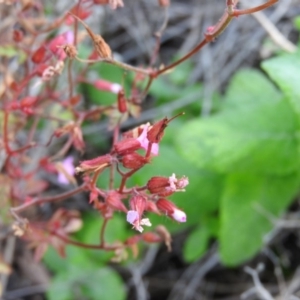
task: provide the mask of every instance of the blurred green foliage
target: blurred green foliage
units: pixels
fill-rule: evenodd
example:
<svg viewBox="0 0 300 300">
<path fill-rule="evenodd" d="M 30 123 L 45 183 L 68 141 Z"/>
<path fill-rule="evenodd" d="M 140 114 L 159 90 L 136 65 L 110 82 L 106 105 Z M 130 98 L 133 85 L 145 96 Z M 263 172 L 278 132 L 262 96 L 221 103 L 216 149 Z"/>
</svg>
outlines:
<svg viewBox="0 0 300 300">
<path fill-rule="evenodd" d="M 208 170 L 217 175 L 223 176 L 223 185 L 219 192 L 219 206 L 217 210 L 219 218 L 219 228 L 217 236 L 219 242 L 220 256 L 223 263 L 230 266 L 235 266 L 249 259 L 259 251 L 263 245 L 265 236 L 273 227 L 272 221 L 269 216 L 277 217 L 288 207 L 299 190 L 300 182 L 300 142 L 299 138 L 300 120 L 300 53 L 284 54 L 266 61 L 261 65 L 269 78 L 259 71 L 253 70 L 242 70 L 236 73 L 232 79 L 223 100 L 223 105 L 219 112 L 207 118 L 192 120 L 183 124 L 176 138 L 176 148 L 184 158 L 199 169 L 199 173 Z M 185 249 L 185 256 L 188 261 L 196 260 L 203 251 L 198 250 L 207 242 L 209 227 L 201 225 L 188 238 Z M 190 181 L 198 181 L 197 177 L 190 177 Z M 204 200 L 199 197 L 199 203 Z"/>
</svg>

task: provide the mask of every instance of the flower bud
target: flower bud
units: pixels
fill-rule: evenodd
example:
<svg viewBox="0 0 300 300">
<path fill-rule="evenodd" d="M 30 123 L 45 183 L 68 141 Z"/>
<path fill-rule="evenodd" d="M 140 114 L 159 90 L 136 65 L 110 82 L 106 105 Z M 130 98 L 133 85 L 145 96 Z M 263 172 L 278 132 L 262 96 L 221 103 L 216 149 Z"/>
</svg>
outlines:
<svg viewBox="0 0 300 300">
<path fill-rule="evenodd" d="M 74 45 L 70 44 L 67 44 L 62 47 L 67 56 L 71 59 L 74 59 L 77 55 L 77 50 Z"/>
<path fill-rule="evenodd" d="M 141 167 L 147 163 L 147 159 L 139 154 L 135 152 L 134 152 L 127 154 L 122 157 L 121 161 L 124 167 L 130 169 L 137 169 Z"/>
<path fill-rule="evenodd" d="M 153 125 L 149 131 L 148 129 L 147 136 L 149 142 L 154 143 L 159 143 L 161 140 L 163 136 L 165 128 L 166 128 L 169 121 L 166 117 L 160 121 L 154 124 Z"/>
<path fill-rule="evenodd" d="M 31 58 L 32 62 L 36 64 L 38 64 L 44 62 L 46 59 L 46 47 L 43 45 L 39 47 L 33 54 Z"/>
<path fill-rule="evenodd" d="M 146 207 L 146 204 L 147 198 L 139 194 L 135 195 L 130 199 L 130 206 L 132 210 L 137 212 L 139 216 L 139 217 L 143 217 L 142 216 Z"/>
<path fill-rule="evenodd" d="M 120 113 L 124 113 L 127 112 L 127 101 L 125 97 L 125 95 L 123 89 L 119 91 L 117 101 L 118 105 L 118 109 Z"/>
<path fill-rule="evenodd" d="M 171 218 L 176 221 L 181 222 L 186 222 L 186 215 L 183 211 L 176 207 L 176 205 L 170 201 L 166 199 L 162 198 L 160 198 L 156 203 L 157 206 L 160 211 L 164 213 Z"/>
<path fill-rule="evenodd" d="M 107 205 L 116 210 L 118 210 L 126 212 L 128 211 L 124 204 L 123 205 L 122 199 L 122 195 L 119 193 L 115 191 L 110 191 L 107 195 L 105 201 L 107 204 Z"/>
<path fill-rule="evenodd" d="M 111 155 L 107 154 L 106 155 L 100 156 L 96 158 L 89 160 L 82 161 L 78 167 L 76 167 L 76 173 L 87 172 L 95 172 L 110 165 L 111 165 L 113 158 Z"/>
<path fill-rule="evenodd" d="M 135 151 L 141 148 L 141 144 L 137 139 L 133 138 L 129 138 L 121 141 L 114 145 L 114 152 L 115 152 L 119 155 L 124 155 Z"/>
<path fill-rule="evenodd" d="M 95 81 L 93 85 L 94 85 L 94 87 L 102 91 L 106 91 L 111 92 L 115 94 L 118 94 L 122 89 L 121 85 L 117 83 L 113 83 L 102 79 L 99 79 Z"/>
<path fill-rule="evenodd" d="M 148 189 L 151 194 L 157 194 L 161 196 L 167 196 L 171 195 L 174 191 L 171 190 L 170 185 L 169 178 L 165 177 L 155 176 L 157 177 L 153 177 L 148 181 L 147 186 Z"/>
<path fill-rule="evenodd" d="M 100 35 L 94 35 L 92 36 L 91 36 L 93 40 L 95 49 L 100 57 L 101 58 L 112 58 L 112 52 L 109 46 L 105 41 Z"/>
</svg>

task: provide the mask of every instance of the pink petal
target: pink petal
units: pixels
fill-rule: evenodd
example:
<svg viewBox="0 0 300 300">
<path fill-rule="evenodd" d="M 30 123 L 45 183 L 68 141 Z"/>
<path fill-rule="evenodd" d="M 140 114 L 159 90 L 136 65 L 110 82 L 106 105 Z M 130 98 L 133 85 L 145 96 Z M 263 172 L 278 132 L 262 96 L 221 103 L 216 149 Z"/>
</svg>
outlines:
<svg viewBox="0 0 300 300">
<path fill-rule="evenodd" d="M 130 209 L 127 213 L 127 220 L 126 218 L 127 222 L 130 222 L 128 223 L 132 224 L 137 220 L 139 219 L 139 215 L 137 211 L 131 210 Z"/>
</svg>

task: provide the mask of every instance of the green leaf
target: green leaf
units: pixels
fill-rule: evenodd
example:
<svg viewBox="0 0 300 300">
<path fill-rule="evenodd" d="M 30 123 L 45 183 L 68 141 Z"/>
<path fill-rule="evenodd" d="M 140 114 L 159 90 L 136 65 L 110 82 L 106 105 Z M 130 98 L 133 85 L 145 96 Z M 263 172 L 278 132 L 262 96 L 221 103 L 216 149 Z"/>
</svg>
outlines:
<svg viewBox="0 0 300 300">
<path fill-rule="evenodd" d="M 298 116 L 300 120 L 300 86 L 299 82 L 300 74 L 300 52 L 293 54 L 282 55 L 268 60 L 262 63 L 262 68 L 267 72 L 270 77 L 282 90 L 287 96 L 288 101 L 290 102 Z"/>
<path fill-rule="evenodd" d="M 177 135 L 177 144 L 184 157 L 196 166 L 224 173 L 236 171 L 258 172 L 266 174 L 287 174 L 299 169 L 298 141 L 296 137 L 296 132 L 298 129 L 298 123 L 295 115 L 288 102 L 284 100 L 276 103 L 267 103 L 250 109 L 225 112 L 206 119 L 198 120 L 190 122 L 183 126 Z"/>
<path fill-rule="evenodd" d="M 125 290 L 121 279 L 117 273 L 109 268 L 93 269 L 81 268 L 72 266 L 69 272 L 61 273 L 54 277 L 50 285 L 47 295 L 49 300 L 79 300 L 83 299 L 96 300 L 121 300 L 125 299 Z"/>
<path fill-rule="evenodd" d="M 207 248 L 210 236 L 211 236 L 210 231 L 206 226 L 201 226 L 201 225 L 189 235 L 185 243 L 183 252 L 185 260 L 188 262 L 192 262 L 200 258 L 205 252 Z"/>
<path fill-rule="evenodd" d="M 237 108 L 244 108 L 249 109 L 249 107 L 256 106 L 266 103 L 271 102 L 275 102 L 279 101 L 282 97 L 280 92 L 275 88 L 274 84 L 269 81 L 261 72 L 251 69 L 243 69 L 235 74 L 231 80 L 224 99 L 223 109 L 229 110 L 233 110 Z"/>
<path fill-rule="evenodd" d="M 271 222 L 262 211 L 267 212 L 277 217 L 290 204 L 299 188 L 300 178 L 299 173 L 295 173 L 287 176 L 278 177 L 272 176 L 263 176 L 255 174 L 249 174 L 236 173 L 228 175 L 225 189 L 221 201 L 220 252 L 221 258 L 224 264 L 231 266 L 235 266 L 247 260 L 257 253 L 262 246 L 264 236 L 271 230 L 272 226 Z"/>
</svg>

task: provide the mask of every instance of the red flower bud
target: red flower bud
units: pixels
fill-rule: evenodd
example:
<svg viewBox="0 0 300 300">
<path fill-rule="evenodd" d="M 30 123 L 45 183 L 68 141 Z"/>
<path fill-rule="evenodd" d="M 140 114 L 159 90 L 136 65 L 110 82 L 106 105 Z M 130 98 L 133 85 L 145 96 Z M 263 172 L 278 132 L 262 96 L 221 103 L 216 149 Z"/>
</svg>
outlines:
<svg viewBox="0 0 300 300">
<path fill-rule="evenodd" d="M 164 213 L 171 218 L 176 221 L 181 222 L 186 222 L 186 215 L 183 211 L 176 207 L 176 205 L 170 201 L 166 199 L 162 198 L 160 198 L 156 203 L 157 206 L 160 211 Z"/>
<path fill-rule="evenodd" d="M 169 123 L 177 117 L 185 113 L 179 113 L 179 114 L 169 119 L 166 117 L 163 119 L 157 122 L 148 130 L 147 135 L 149 142 L 154 143 L 159 143 L 163 137 L 164 131 L 168 124 Z"/>
<path fill-rule="evenodd" d="M 138 194 L 134 196 L 130 199 L 130 204 L 131 210 L 138 212 L 139 218 L 141 218 L 143 214 L 146 207 L 146 204 L 147 198 L 139 194 Z"/>
<path fill-rule="evenodd" d="M 112 82 L 101 79 L 99 79 L 94 82 L 94 87 L 100 90 L 105 91 L 111 92 L 115 94 L 118 94 L 122 89 L 121 85 L 117 83 L 112 83 Z"/>
<path fill-rule="evenodd" d="M 114 152 L 115 152 L 119 155 L 124 155 L 135 151 L 141 148 L 141 144 L 140 143 L 137 139 L 133 138 L 129 138 L 121 141 L 114 145 Z"/>
<path fill-rule="evenodd" d="M 159 143 L 161 140 L 163 136 L 165 128 L 166 128 L 169 121 L 168 118 L 165 117 L 164 119 L 155 123 L 147 133 L 147 137 L 150 143 Z"/>
<path fill-rule="evenodd" d="M 161 196 L 168 196 L 174 193 L 174 192 L 170 187 L 170 185 L 169 178 L 165 177 L 155 176 L 157 177 L 153 177 L 148 181 L 147 186 L 148 189 L 151 194 L 157 194 Z"/>
<path fill-rule="evenodd" d="M 46 59 L 46 47 L 43 45 L 39 47 L 34 53 L 31 58 L 32 62 L 36 63 L 37 64 L 44 62 Z"/>
<path fill-rule="evenodd" d="M 175 174 L 173 173 L 169 178 L 165 177 L 153 177 L 148 181 L 147 186 L 149 191 L 153 194 L 157 194 L 161 196 L 166 196 L 170 195 L 175 192 L 181 191 L 185 191 L 184 189 L 189 183 L 188 178 L 184 176 L 181 178 L 177 179 Z"/>
<path fill-rule="evenodd" d="M 124 167 L 130 169 L 137 169 L 141 167 L 147 163 L 148 161 L 146 158 L 135 152 L 134 152 L 127 154 L 122 157 L 121 161 Z"/>
<path fill-rule="evenodd" d="M 127 208 L 125 206 L 122 201 L 122 195 L 119 193 L 115 191 L 110 191 L 107 195 L 106 199 L 105 200 L 107 204 L 107 205 L 116 210 L 120 210 L 126 212 L 127 212 Z"/>
<path fill-rule="evenodd" d="M 110 155 L 108 154 L 89 160 L 82 161 L 78 167 L 76 167 L 76 173 L 83 172 L 95 172 L 110 165 L 112 163 L 113 157 Z"/>
<path fill-rule="evenodd" d="M 118 103 L 118 109 L 120 113 L 124 113 L 127 112 L 127 101 L 125 97 L 124 91 L 122 90 L 120 90 L 118 94 L 118 99 L 117 97 Z"/>
</svg>

